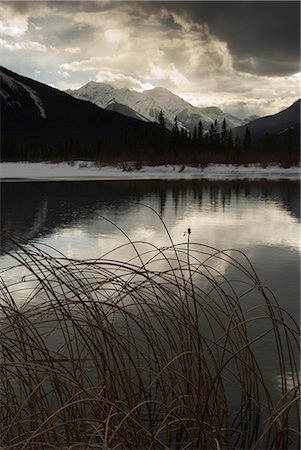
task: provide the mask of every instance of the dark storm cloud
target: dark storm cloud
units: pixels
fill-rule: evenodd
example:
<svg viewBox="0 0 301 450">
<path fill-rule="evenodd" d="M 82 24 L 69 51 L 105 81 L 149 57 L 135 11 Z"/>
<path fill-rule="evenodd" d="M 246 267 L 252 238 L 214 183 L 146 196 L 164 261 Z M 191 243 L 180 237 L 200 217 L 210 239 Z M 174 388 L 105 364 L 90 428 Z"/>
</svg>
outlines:
<svg viewBox="0 0 301 450">
<path fill-rule="evenodd" d="M 125 10 L 132 16 L 133 22 L 146 14 L 158 14 L 162 9 L 181 16 L 198 24 L 207 24 L 212 34 L 222 41 L 226 42 L 232 57 L 234 68 L 241 71 L 259 75 L 278 76 L 290 75 L 299 71 L 300 67 L 300 3 L 296 1 L 206 1 L 169 1 L 165 2 L 157 1 L 150 2 L 146 1 L 130 2 L 108 1 L 91 1 L 27 2 L 18 1 L 7 3 L 10 8 L 22 14 L 29 12 L 44 5 L 51 9 L 69 12 L 82 12 L 89 13 L 114 10 Z M 162 18 L 162 25 L 168 30 L 176 30 L 180 25 L 174 21 L 172 15 Z"/>
<path fill-rule="evenodd" d="M 226 42 L 233 58 L 234 68 L 243 71 L 259 75 L 272 75 L 279 76 L 292 74 L 298 72 L 300 68 L 300 4 L 296 1 L 256 1 L 214 2 L 159 2 L 143 3 L 143 7 L 151 11 L 156 11 L 160 8 L 184 16 L 200 24 L 208 24 L 211 33 L 220 39 Z"/>
<path fill-rule="evenodd" d="M 52 45 L 57 45 L 59 46 L 61 42 L 66 46 L 70 45 L 74 42 L 81 42 L 82 44 L 91 40 L 94 32 L 94 28 L 86 24 L 82 24 L 74 23 L 71 21 L 66 21 L 65 17 L 60 17 L 48 15 L 47 17 L 40 17 L 32 19 L 30 23 L 38 28 L 47 29 L 47 33 L 43 37 L 44 43 L 48 43 Z M 36 33 L 40 33 L 37 30 Z"/>
<path fill-rule="evenodd" d="M 117 8 L 121 6 L 123 2 L 109 1 L 67 1 L 69 0 L 61 1 L 37 1 L 39 0 L 31 1 L 22 1 L 18 1 L 6 2 L 8 7 L 18 13 L 22 13 L 31 12 L 35 10 L 40 6 L 47 6 L 48 8 L 57 9 L 61 11 L 72 12 L 94 12 L 105 11 Z"/>
</svg>

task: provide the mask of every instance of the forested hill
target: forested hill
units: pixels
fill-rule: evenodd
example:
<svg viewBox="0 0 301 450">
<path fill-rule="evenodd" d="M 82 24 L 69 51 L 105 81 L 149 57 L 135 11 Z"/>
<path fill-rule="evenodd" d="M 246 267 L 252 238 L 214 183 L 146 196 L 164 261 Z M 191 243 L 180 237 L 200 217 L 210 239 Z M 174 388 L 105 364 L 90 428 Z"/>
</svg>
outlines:
<svg viewBox="0 0 301 450">
<path fill-rule="evenodd" d="M 1 83 L 1 112 L 2 158 L 13 156 L 7 152 L 23 153 L 30 152 L 32 157 L 37 157 L 41 154 L 47 152 L 53 156 L 60 153 L 69 159 L 73 153 L 84 152 L 84 147 L 89 154 L 89 149 L 98 147 L 99 151 L 105 150 L 117 151 L 116 146 L 126 148 L 128 139 L 133 136 L 153 136 L 153 140 L 158 134 L 160 129 L 157 124 L 146 123 L 132 118 L 126 117 L 116 112 L 103 109 L 89 102 L 77 99 L 63 92 L 34 80 L 19 75 L 2 67 L 0 71 Z"/>
<path fill-rule="evenodd" d="M 300 99 L 299 99 L 286 109 L 276 114 L 256 119 L 243 126 L 237 127 L 232 130 L 233 137 L 239 136 L 243 140 L 247 127 L 252 135 L 253 144 L 254 143 L 264 139 L 268 136 L 272 137 L 277 140 L 290 128 L 295 140 L 299 140 L 300 136 Z"/>
</svg>

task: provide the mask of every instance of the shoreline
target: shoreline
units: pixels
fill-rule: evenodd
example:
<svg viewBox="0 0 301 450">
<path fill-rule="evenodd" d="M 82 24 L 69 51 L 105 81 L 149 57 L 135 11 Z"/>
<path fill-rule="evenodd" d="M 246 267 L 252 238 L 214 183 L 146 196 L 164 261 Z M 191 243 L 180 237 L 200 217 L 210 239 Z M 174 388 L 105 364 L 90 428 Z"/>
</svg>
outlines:
<svg viewBox="0 0 301 450">
<path fill-rule="evenodd" d="M 300 166 L 295 166 L 284 168 L 277 164 L 271 164 L 264 167 L 259 164 L 240 165 L 226 164 L 209 164 L 205 168 L 175 164 L 151 166 L 142 164 L 141 168 L 137 168 L 135 162 L 131 162 L 113 165 L 97 165 L 92 161 L 75 161 L 73 162 L 0 162 L 0 182 L 21 182 L 44 181 L 75 181 L 144 180 L 173 180 L 210 179 L 214 180 L 241 179 L 247 179 L 251 180 L 262 179 L 276 180 L 287 179 L 296 181 L 300 179 Z"/>
</svg>

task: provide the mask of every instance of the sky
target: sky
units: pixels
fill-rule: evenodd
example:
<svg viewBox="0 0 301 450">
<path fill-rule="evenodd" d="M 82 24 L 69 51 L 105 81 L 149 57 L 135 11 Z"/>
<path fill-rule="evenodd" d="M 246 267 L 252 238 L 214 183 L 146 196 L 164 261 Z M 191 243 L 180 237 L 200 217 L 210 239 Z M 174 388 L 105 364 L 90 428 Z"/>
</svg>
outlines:
<svg viewBox="0 0 301 450">
<path fill-rule="evenodd" d="M 0 33 L 1 65 L 16 72 L 63 90 L 77 88 L 92 80 L 108 83 L 116 87 L 124 87 L 140 91 L 160 86 L 168 89 L 196 106 L 216 106 L 239 117 L 247 117 L 254 114 L 262 116 L 275 113 L 291 105 L 300 95 L 300 3 L 296 1 L 196 1 L 192 2 L 184 1 L 121 1 L 64 1 L 52 2 L 1 1 L 0 6 Z"/>
</svg>

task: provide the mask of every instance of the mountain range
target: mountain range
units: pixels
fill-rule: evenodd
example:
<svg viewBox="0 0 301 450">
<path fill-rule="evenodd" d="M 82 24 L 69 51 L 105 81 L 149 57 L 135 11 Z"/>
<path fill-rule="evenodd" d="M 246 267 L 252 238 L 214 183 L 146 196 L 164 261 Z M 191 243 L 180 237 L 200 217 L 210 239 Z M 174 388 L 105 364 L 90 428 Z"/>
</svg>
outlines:
<svg viewBox="0 0 301 450">
<path fill-rule="evenodd" d="M 1 124 L 1 132 L 2 142 L 13 142 L 18 145 L 30 143 L 48 144 L 64 143 L 71 140 L 77 143 L 81 143 L 87 146 L 96 142 L 100 139 L 109 139 L 113 136 L 117 137 L 127 133 L 132 133 L 135 129 L 139 129 L 141 133 L 156 132 L 158 125 L 141 121 L 122 115 L 117 112 L 105 110 L 92 103 L 77 99 L 59 90 L 26 77 L 17 74 L 0 66 L 0 72 Z"/>
<path fill-rule="evenodd" d="M 295 148 L 300 142 L 300 100 L 277 114 L 253 120 L 242 126 L 241 121 L 215 107 L 198 109 L 166 89 L 158 88 L 140 93 L 126 89 L 116 89 L 106 84 L 90 82 L 71 95 L 49 86 L 0 67 L 1 131 L 1 157 L 7 159 L 14 155 L 35 158 L 38 153 L 44 158 L 54 156 L 59 146 L 63 151 L 57 152 L 57 156 L 69 159 L 73 157 L 98 158 L 103 154 L 130 157 L 137 157 L 137 155 L 156 156 L 165 153 L 171 155 L 178 151 L 186 152 L 191 145 L 197 153 L 196 144 L 189 144 L 189 138 L 180 135 L 175 146 L 175 136 L 167 130 L 162 130 L 156 122 L 156 114 L 162 110 L 165 114 L 167 123 L 172 126 L 175 115 L 183 128 L 189 129 L 201 119 L 206 131 L 215 119 L 220 123 L 225 117 L 230 128 L 237 123 L 241 125 L 232 128 L 233 139 L 238 136 L 243 143 L 247 126 L 251 133 L 252 143 L 263 141 L 267 133 L 276 141 L 285 142 L 286 131 L 290 129 Z M 207 149 L 209 157 L 213 145 Z M 85 99 L 74 98 L 74 94 Z"/>
<path fill-rule="evenodd" d="M 172 130 L 176 116 L 179 128 L 187 129 L 191 134 L 201 119 L 204 130 L 209 130 L 211 124 L 216 120 L 220 126 L 225 118 L 230 129 L 245 124 L 246 121 L 224 112 L 219 107 L 212 107 L 200 108 L 192 105 L 167 89 L 159 87 L 149 90 L 143 92 L 139 92 L 125 88 L 115 88 L 108 84 L 91 81 L 78 89 L 74 90 L 68 90 L 65 92 L 78 99 L 85 100 L 93 103 L 102 108 L 119 112 L 124 115 L 146 121 L 157 122 L 160 111 L 164 114 L 167 128 Z"/>
</svg>

